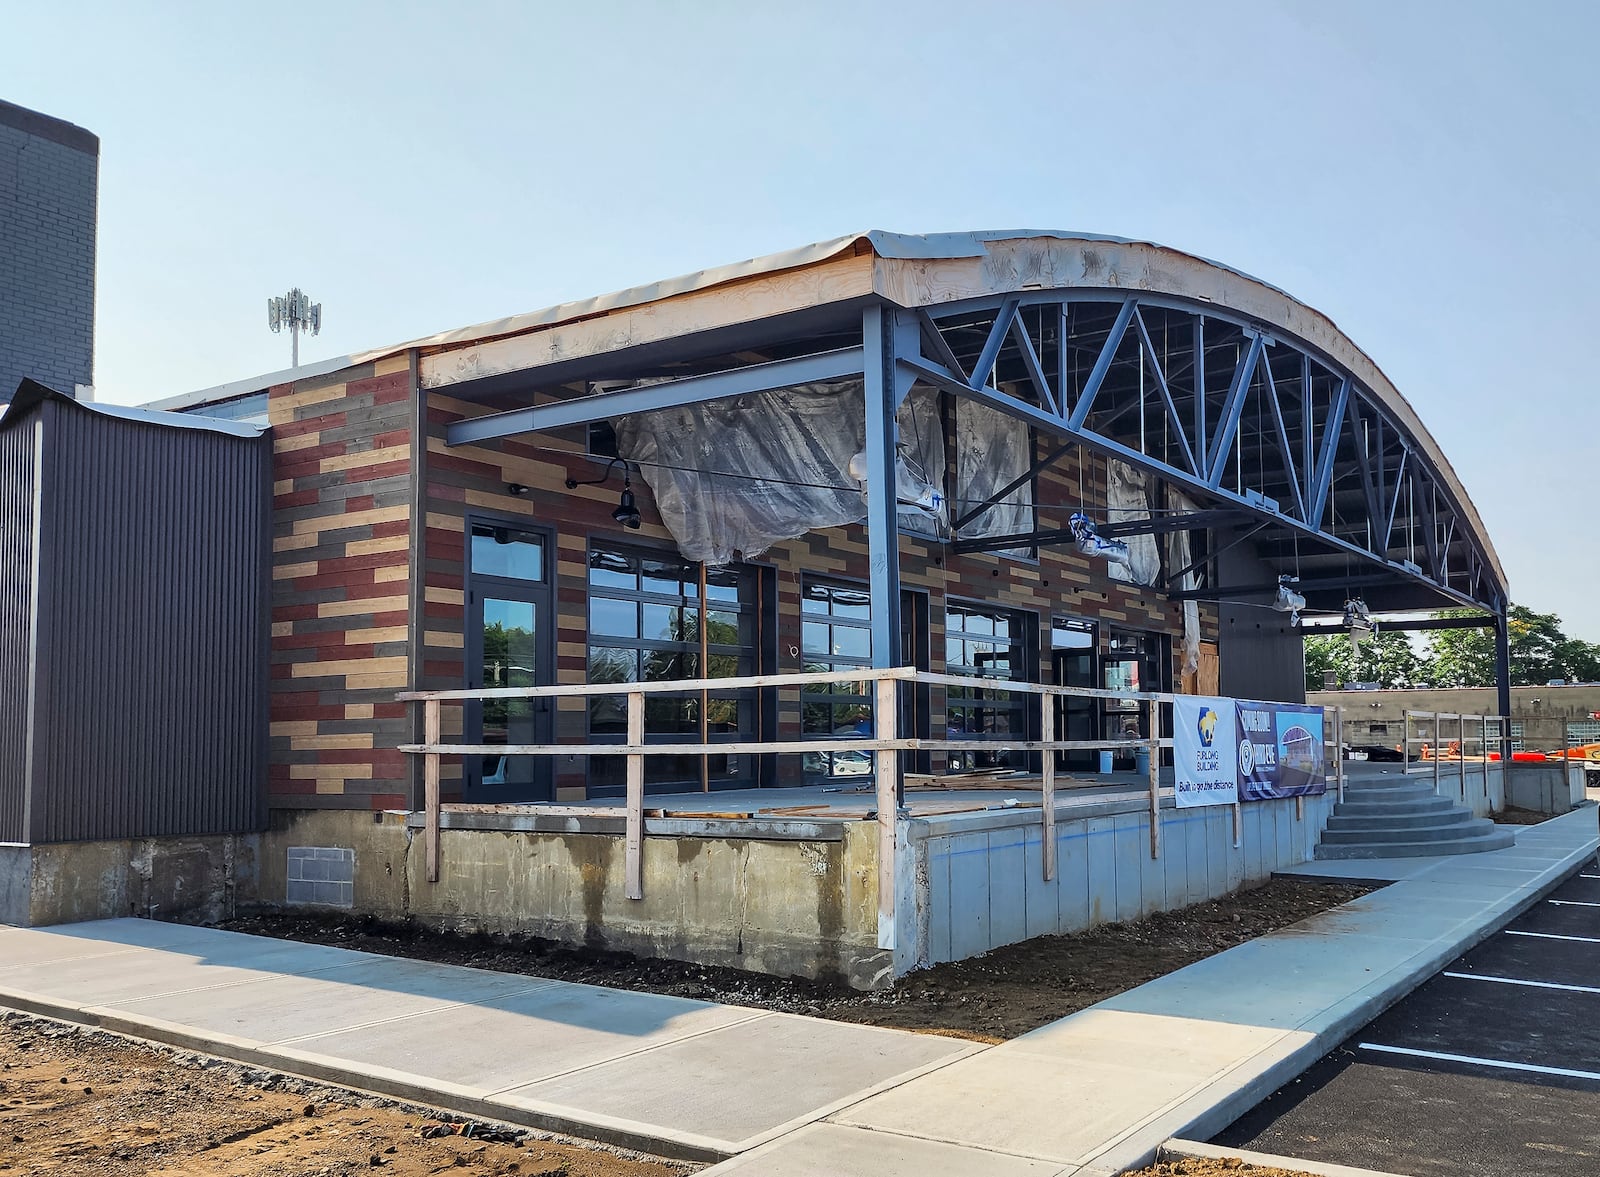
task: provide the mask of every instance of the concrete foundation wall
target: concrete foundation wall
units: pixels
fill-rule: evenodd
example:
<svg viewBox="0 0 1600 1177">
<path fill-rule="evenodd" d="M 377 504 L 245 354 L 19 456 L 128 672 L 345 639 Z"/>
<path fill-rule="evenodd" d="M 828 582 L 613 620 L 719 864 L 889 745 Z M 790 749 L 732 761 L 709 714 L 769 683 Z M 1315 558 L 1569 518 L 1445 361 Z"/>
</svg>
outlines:
<svg viewBox="0 0 1600 1177">
<path fill-rule="evenodd" d="M 342 848 L 354 850 L 353 911 L 389 919 L 412 919 L 438 929 L 533 935 L 567 943 L 777 974 L 841 980 L 860 988 L 886 982 L 889 956 L 877 948 L 874 825 L 866 822 L 838 823 L 809 838 L 709 837 L 647 837 L 644 846 L 644 900 L 630 901 L 624 897 L 624 849 L 619 820 L 555 819 L 561 830 L 443 829 L 440 880 L 428 882 L 422 839 L 398 812 L 373 815 L 336 811 L 279 811 L 263 840 L 256 902 L 276 906 L 288 903 L 290 850 Z"/>
<path fill-rule="evenodd" d="M 875 823 L 863 821 L 796 823 L 755 832 L 728 821 L 725 832 L 652 829 L 644 842 L 644 900 L 624 898 L 624 845 L 620 819 L 445 814 L 447 819 L 479 827 L 442 829 L 439 882 L 428 882 L 421 834 L 401 812 L 369 815 L 340 811 L 280 811 L 260 844 L 255 892 L 240 899 L 271 906 L 323 906 L 449 930 L 531 935 L 593 948 L 844 982 L 861 989 L 886 986 L 899 974 L 1044 934 L 1070 932 L 1215 898 L 1310 858 L 1333 805 L 1333 793 L 1305 799 L 1301 816 L 1293 799 L 1243 805 L 1240 844 L 1235 847 L 1232 808 L 1162 809 L 1160 857 L 1150 856 L 1149 812 L 1142 798 L 1063 808 L 1057 825 L 1059 873 L 1044 882 L 1038 809 L 972 812 L 901 821 L 895 950 L 878 948 Z M 321 862 L 350 875 L 308 882 L 295 876 Z"/>
<path fill-rule="evenodd" d="M 23 926 L 41 926 L 127 916 L 213 921 L 231 915 L 238 895 L 256 893 L 256 834 L 30 845 L 0 844 L 0 922 Z"/>
<path fill-rule="evenodd" d="M 1231 806 L 1160 811 L 1160 855 L 1152 859 L 1149 809 L 1144 801 L 1111 802 L 1057 821 L 1058 871 L 1053 882 L 1043 879 L 1042 831 L 1037 812 L 1016 811 L 910 821 L 910 904 L 900 913 L 897 958 L 898 971 L 964 958 L 1039 935 L 1079 931 L 1101 923 L 1136 919 L 1220 896 L 1311 858 L 1336 797 L 1332 794 L 1305 798 L 1303 816 L 1297 817 L 1293 799 L 1244 804 L 1240 844 L 1235 847 Z"/>
<path fill-rule="evenodd" d="M 1585 772 L 1581 764 L 1565 765 L 1558 763 L 1512 763 L 1505 791 L 1505 802 L 1518 807 L 1554 815 L 1566 813 L 1586 799 Z"/>
</svg>

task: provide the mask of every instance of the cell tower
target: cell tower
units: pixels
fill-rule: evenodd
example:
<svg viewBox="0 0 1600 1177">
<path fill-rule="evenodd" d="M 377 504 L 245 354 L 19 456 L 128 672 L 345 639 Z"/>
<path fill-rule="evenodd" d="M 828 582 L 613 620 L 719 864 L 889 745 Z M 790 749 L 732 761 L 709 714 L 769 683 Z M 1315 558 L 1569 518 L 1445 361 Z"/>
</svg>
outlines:
<svg viewBox="0 0 1600 1177">
<path fill-rule="evenodd" d="M 280 333 L 286 326 L 291 333 L 292 347 L 292 368 L 299 368 L 299 335 L 302 330 L 308 330 L 312 335 L 320 334 L 321 316 L 321 303 L 312 303 L 309 297 L 299 288 L 293 288 L 284 296 L 268 298 L 269 326 L 274 333 Z"/>
</svg>

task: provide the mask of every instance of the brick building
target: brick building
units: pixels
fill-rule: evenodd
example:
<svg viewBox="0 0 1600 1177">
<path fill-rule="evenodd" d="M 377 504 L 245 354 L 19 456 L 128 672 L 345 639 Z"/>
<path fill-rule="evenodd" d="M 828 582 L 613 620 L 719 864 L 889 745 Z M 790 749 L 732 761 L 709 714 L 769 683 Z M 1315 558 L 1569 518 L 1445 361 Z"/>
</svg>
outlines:
<svg viewBox="0 0 1600 1177">
<path fill-rule="evenodd" d="M 93 383 L 93 359 L 99 138 L 69 123 L 0 100 L 0 397 L 7 399 L 25 377 L 68 393 Z"/>
<path fill-rule="evenodd" d="M 453 925 L 500 928 L 869 984 L 922 963 L 1219 893 L 1311 854 L 1330 806 L 1320 796 L 1180 813 L 1159 779 L 1173 691 L 1303 702 L 1299 609 L 1335 614 L 1357 594 L 1376 612 L 1459 604 L 1504 614 L 1504 576 L 1470 500 L 1413 411 L 1368 357 L 1316 310 L 1229 268 L 1155 245 L 1078 234 L 998 233 L 913 237 L 871 232 L 183 397 L 156 408 L 267 422 L 272 439 L 269 828 L 249 850 L 258 900 L 331 902 Z M 931 777 L 983 769 L 1066 774 L 1084 790 L 1062 855 L 1086 854 L 1080 875 L 1040 860 L 1039 805 L 991 815 L 986 798 L 931 824 L 901 809 L 888 765 Z M 548 690 L 448 701 L 442 729 L 442 806 L 426 805 L 426 867 L 411 849 L 429 793 L 424 713 L 407 691 Z M 908 745 L 872 758 L 857 747 L 889 713 Z M 872 776 L 880 799 L 836 812 L 839 793 Z M 917 670 L 876 699 L 868 675 Z M 630 758 L 638 760 L 653 823 L 632 795 Z M 1130 778 L 1136 744 L 1153 753 L 1149 778 Z M 635 723 L 650 754 L 618 755 Z M 783 683 L 801 672 L 842 676 L 830 685 Z M 809 803 L 786 815 L 783 789 Z M 1103 692 L 1053 695 L 1040 684 Z"/>
</svg>

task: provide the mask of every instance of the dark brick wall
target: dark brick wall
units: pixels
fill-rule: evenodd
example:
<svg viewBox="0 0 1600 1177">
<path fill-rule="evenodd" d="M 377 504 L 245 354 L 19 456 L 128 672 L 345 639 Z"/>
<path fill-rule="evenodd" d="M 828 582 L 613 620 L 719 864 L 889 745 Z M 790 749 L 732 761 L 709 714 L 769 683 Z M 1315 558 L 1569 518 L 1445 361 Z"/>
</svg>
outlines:
<svg viewBox="0 0 1600 1177">
<path fill-rule="evenodd" d="M 0 101 L 0 400 L 9 399 L 22 377 L 29 377 L 70 395 L 77 384 L 92 384 L 98 163 L 98 139 L 79 127 Z"/>
</svg>

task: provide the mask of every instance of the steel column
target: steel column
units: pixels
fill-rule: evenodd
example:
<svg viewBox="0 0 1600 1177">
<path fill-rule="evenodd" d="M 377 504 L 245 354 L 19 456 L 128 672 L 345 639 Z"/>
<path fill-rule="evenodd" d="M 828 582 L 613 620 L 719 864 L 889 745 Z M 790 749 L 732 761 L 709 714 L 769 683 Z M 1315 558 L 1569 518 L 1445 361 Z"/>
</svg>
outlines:
<svg viewBox="0 0 1600 1177">
<path fill-rule="evenodd" d="M 877 305 L 866 308 L 863 318 L 866 440 L 867 472 L 867 509 L 871 605 L 872 667 L 889 668 L 900 665 L 901 601 L 896 471 L 896 392 L 902 380 L 896 369 L 897 319 L 895 308 Z"/>
</svg>

